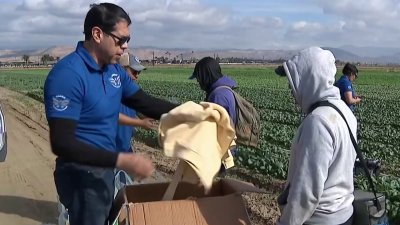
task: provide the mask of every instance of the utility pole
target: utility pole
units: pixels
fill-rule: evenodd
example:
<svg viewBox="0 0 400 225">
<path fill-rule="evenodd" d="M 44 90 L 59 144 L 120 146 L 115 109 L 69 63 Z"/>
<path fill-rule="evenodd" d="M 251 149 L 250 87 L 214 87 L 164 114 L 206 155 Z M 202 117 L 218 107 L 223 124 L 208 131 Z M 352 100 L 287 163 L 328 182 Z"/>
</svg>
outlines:
<svg viewBox="0 0 400 225">
<path fill-rule="evenodd" d="M 152 53 L 152 66 L 154 67 L 155 62 L 154 55 L 154 50 Z"/>
<path fill-rule="evenodd" d="M 181 58 L 181 63 L 183 66 L 183 53 L 180 54 Z"/>
</svg>

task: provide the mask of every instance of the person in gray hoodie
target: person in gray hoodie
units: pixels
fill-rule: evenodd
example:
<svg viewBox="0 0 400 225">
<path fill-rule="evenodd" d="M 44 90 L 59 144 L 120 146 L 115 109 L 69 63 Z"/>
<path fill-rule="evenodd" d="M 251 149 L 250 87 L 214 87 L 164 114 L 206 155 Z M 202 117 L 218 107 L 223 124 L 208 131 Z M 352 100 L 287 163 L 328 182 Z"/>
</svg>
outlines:
<svg viewBox="0 0 400 225">
<path fill-rule="evenodd" d="M 344 120 L 336 110 L 328 106 L 323 106 L 312 109 L 313 105 L 321 101 L 328 101 L 336 106 L 344 115 L 350 127 L 352 133 L 356 138 L 357 120 L 349 108 L 341 99 L 339 89 L 334 86 L 336 70 L 335 59 L 331 52 L 317 47 L 312 47 L 301 51 L 291 59 L 283 63 L 283 67 L 275 71 L 284 73 L 288 80 L 291 91 L 296 103 L 306 115 L 302 121 L 292 142 L 287 181 L 285 189 L 278 199 L 281 210 L 281 216 L 277 221 L 277 225 L 291 225 L 312 224 L 327 225 L 352 224 L 353 208 L 352 204 L 354 199 L 353 169 L 356 153 L 351 141 L 349 131 Z"/>
</svg>

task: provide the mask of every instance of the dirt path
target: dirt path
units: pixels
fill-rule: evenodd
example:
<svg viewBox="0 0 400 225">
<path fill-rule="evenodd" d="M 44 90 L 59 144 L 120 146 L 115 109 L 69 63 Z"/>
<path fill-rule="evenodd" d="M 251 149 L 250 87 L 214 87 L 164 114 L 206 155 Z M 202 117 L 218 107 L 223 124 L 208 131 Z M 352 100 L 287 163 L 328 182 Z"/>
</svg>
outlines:
<svg viewBox="0 0 400 225">
<path fill-rule="evenodd" d="M 48 140 L 48 129 L 44 114 L 44 105 L 25 96 L 0 87 L 0 103 L 5 113 L 8 136 L 8 153 L 6 162 L 0 163 L 0 224 L 21 225 L 33 225 L 56 224 L 58 214 L 57 210 L 56 195 L 53 178 L 54 161 L 55 157 L 51 152 Z M 227 177 L 248 181 L 266 190 L 267 194 L 257 194 L 247 193 L 243 195 L 253 225 L 262 225 L 274 224 L 278 215 L 278 208 L 276 204 L 276 197 L 282 186 L 282 182 L 239 168 L 229 169 Z M 164 181 L 175 171 L 176 161 L 166 158 L 161 151 L 147 146 L 141 143 L 135 143 L 135 150 L 150 155 L 156 165 L 157 171 L 148 181 Z"/>
<path fill-rule="evenodd" d="M 49 148 L 48 138 L 47 130 L 16 110 L 17 105 L 11 106 L 14 99 L 10 99 L 12 93 L 6 93 L 6 90 L 1 89 L 0 92 L 2 107 L 5 114 L 8 137 L 8 154 L 5 162 L 0 163 L 0 224 L 21 225 L 55 224 L 57 212 L 56 195 L 53 179 L 54 157 Z"/>
</svg>

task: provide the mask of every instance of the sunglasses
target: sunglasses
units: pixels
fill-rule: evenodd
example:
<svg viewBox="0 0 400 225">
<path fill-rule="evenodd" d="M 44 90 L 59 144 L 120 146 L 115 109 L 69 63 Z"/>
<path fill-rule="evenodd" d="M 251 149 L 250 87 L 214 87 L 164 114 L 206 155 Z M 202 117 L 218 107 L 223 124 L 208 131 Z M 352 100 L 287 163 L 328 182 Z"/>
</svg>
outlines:
<svg viewBox="0 0 400 225">
<path fill-rule="evenodd" d="M 123 37 L 119 37 L 114 34 L 110 32 L 103 32 L 106 34 L 114 38 L 115 43 L 121 47 L 126 43 L 130 43 L 129 42 L 131 38 L 130 36 Z M 115 40 L 116 39 L 118 40 Z"/>
</svg>

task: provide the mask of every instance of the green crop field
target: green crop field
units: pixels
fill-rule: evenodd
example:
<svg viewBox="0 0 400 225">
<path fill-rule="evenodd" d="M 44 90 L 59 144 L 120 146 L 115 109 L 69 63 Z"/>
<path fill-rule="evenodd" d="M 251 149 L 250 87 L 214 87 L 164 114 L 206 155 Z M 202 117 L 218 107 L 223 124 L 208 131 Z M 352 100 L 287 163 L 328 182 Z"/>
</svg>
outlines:
<svg viewBox="0 0 400 225">
<path fill-rule="evenodd" d="M 240 147 L 237 158 L 237 164 L 256 172 L 280 179 L 285 179 L 288 165 L 289 152 L 291 141 L 300 122 L 301 116 L 289 92 L 286 78 L 274 75 L 273 68 L 258 66 L 226 66 L 222 68 L 223 72 L 237 81 L 239 88 L 239 93 L 254 104 L 259 111 L 262 119 L 262 125 L 261 144 L 258 149 Z M 399 118 L 400 104 L 400 73 L 388 72 L 383 68 L 360 68 L 359 79 L 355 81 L 354 86 L 357 93 L 363 95 L 366 99 L 355 109 L 355 114 L 358 120 L 358 136 L 360 147 L 367 158 L 378 159 L 382 162 L 381 174 L 377 179 L 378 190 L 386 193 L 390 202 L 389 215 L 393 221 L 400 221 L 400 158 L 400 122 Z M 139 84 L 148 93 L 176 102 L 183 102 L 191 100 L 197 102 L 203 100 L 205 96 L 196 83 L 187 79 L 193 69 L 189 66 L 184 67 L 178 66 L 172 67 L 150 67 L 140 75 Z M 43 86 L 48 70 L 0 70 L 0 85 L 23 93 L 40 101 L 43 99 Z M 156 133 L 140 131 L 138 135 L 142 137 L 154 137 Z M 365 188 L 367 187 L 365 179 L 357 179 L 357 184 Z"/>
</svg>

